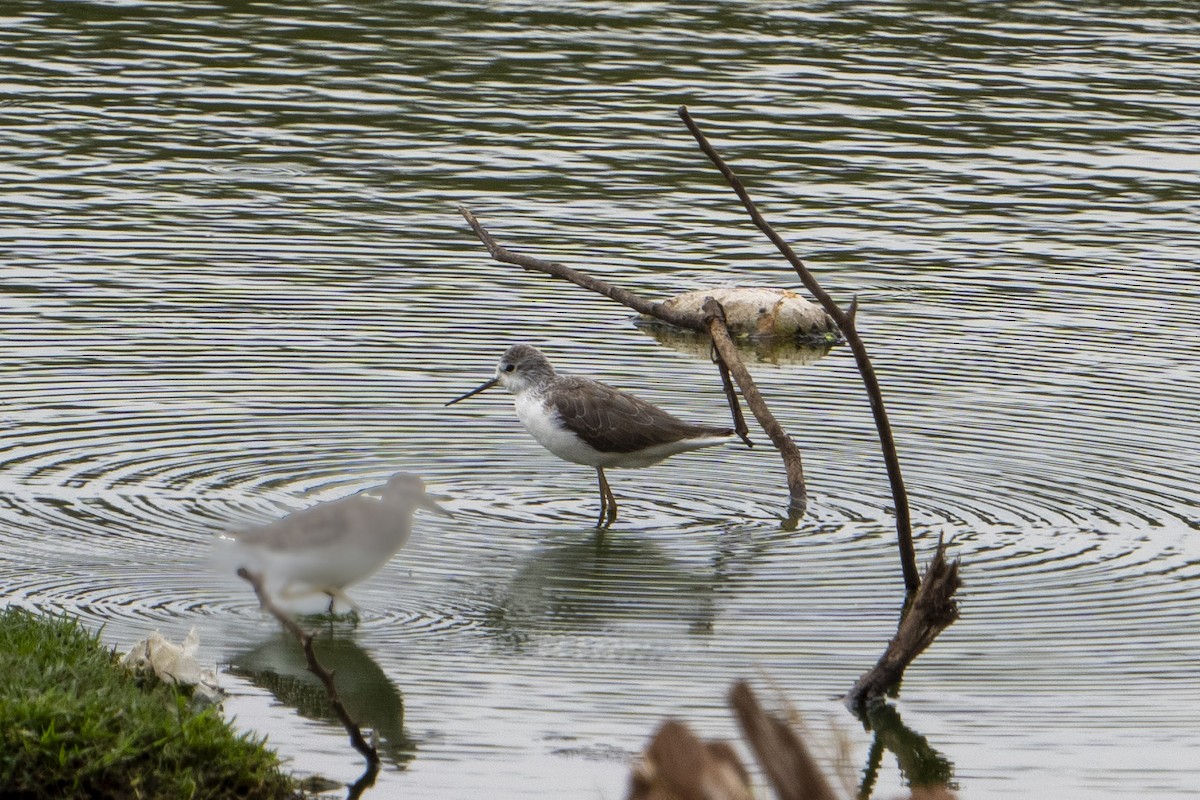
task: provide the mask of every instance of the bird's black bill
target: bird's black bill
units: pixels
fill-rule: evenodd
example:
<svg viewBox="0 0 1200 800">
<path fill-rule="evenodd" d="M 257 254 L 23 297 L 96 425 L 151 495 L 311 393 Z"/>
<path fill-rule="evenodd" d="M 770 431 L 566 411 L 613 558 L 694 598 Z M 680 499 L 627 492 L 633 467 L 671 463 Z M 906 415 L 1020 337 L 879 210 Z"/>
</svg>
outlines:
<svg viewBox="0 0 1200 800">
<path fill-rule="evenodd" d="M 445 406 L 453 405 L 472 396 L 495 386 L 500 381 L 496 378 L 493 378 L 482 385 L 446 403 Z"/>
</svg>

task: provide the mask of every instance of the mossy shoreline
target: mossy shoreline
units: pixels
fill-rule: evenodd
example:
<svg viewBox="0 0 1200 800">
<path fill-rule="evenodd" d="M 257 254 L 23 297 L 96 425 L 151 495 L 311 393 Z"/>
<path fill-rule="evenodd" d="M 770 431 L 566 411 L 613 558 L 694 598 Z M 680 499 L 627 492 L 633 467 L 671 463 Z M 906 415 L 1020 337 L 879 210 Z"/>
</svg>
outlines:
<svg viewBox="0 0 1200 800">
<path fill-rule="evenodd" d="M 115 653 L 72 618 L 38 616 L 19 608 L 0 610 L 0 767 L 0 795 L 7 800 L 114 798 L 197 800 L 236 798 L 271 800 L 300 797 L 296 783 L 282 768 L 278 756 L 265 748 L 262 739 L 236 732 L 214 707 L 194 708 L 185 691 L 151 677 L 136 675 L 118 665 Z"/>
</svg>

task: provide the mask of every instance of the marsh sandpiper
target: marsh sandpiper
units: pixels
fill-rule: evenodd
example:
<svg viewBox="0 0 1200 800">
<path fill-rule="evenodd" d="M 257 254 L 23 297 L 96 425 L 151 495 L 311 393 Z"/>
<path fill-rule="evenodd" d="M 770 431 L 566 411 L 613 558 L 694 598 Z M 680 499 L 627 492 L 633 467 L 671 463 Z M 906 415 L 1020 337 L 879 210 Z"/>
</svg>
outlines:
<svg viewBox="0 0 1200 800">
<path fill-rule="evenodd" d="M 447 516 L 453 516 L 427 494 L 423 480 L 415 475 L 399 472 L 383 486 L 371 491 L 379 494 L 378 498 L 370 497 L 366 492 L 313 506 L 266 525 L 223 535 L 219 544 L 218 561 L 223 567 L 242 568 L 262 573 L 269 593 L 286 602 L 306 595 L 325 594 L 330 598 L 328 612 L 333 613 L 336 601 L 341 601 L 357 613 L 357 606 L 344 592 L 345 588 L 374 574 L 406 544 L 411 532 L 413 515 L 419 506 Z"/>
<path fill-rule="evenodd" d="M 531 346 L 522 344 L 509 347 L 499 362 L 495 377 L 473 390 L 445 404 L 451 405 L 499 384 L 515 395 L 516 415 L 533 438 L 561 460 L 596 468 L 601 498 L 601 507 L 597 527 L 606 529 L 617 517 L 617 504 L 604 473 L 605 468 L 637 468 L 649 466 L 681 452 L 725 443 L 736 436 L 732 429 L 690 424 L 635 396 L 588 378 L 558 374 L 541 352 Z"/>
</svg>

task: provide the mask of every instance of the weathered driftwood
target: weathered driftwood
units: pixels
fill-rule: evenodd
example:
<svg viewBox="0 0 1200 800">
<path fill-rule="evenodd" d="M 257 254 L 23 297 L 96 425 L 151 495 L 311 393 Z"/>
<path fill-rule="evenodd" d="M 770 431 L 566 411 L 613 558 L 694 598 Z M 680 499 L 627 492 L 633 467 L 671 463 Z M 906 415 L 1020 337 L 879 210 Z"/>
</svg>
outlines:
<svg viewBox="0 0 1200 800">
<path fill-rule="evenodd" d="M 778 800 L 837 800 L 837 795 L 807 748 L 791 726 L 762 709 L 748 684 L 739 681 L 731 688 L 729 701 L 734 710 L 744 737 L 750 746 L 773 788 Z"/>
<path fill-rule="evenodd" d="M 380 758 L 377 748 L 365 739 L 356 721 L 350 716 L 335 687 L 333 674 L 318 661 L 313 648 L 313 637 L 302 629 L 293 617 L 274 604 L 265 591 L 261 575 L 239 568 L 236 575 L 250 583 L 262 608 L 274 617 L 302 645 L 308 669 L 319 678 L 323 685 L 332 708 L 348 734 L 352 745 L 367 761 L 367 770 L 351 788 L 351 796 L 355 797 L 374 784 L 380 765 Z"/>
<path fill-rule="evenodd" d="M 670 720 L 660 726 L 632 770 L 628 800 L 751 800 L 750 776 L 731 745 L 722 741 L 702 742 L 682 722 Z M 792 724 L 764 710 L 747 683 L 740 681 L 733 684 L 728 697 L 745 741 L 777 800 L 836 800 L 840 796 Z M 912 800 L 953 800 L 954 796 L 946 786 L 953 774 L 948 764 L 931 748 L 907 741 L 888 744 L 878 742 L 872 753 L 895 746 L 903 765 L 921 772 L 904 772 L 912 783 Z M 874 782 L 872 776 L 858 796 L 868 797 Z M 919 759 L 931 755 L 941 760 L 926 767 Z M 900 725 L 910 738 L 923 739 Z M 912 756 L 905 748 L 911 744 Z"/>
<path fill-rule="evenodd" d="M 796 293 L 785 289 L 749 286 L 729 286 L 689 291 L 664 300 L 659 305 L 660 309 L 672 314 L 686 315 L 690 319 L 704 319 L 704 304 L 709 297 L 720 303 L 724 309 L 726 325 L 733 339 L 757 338 L 806 341 L 814 343 L 833 343 L 839 339 L 837 326 L 821 307 Z"/>
<path fill-rule="evenodd" d="M 945 543 L 940 541 L 916 594 L 910 598 L 900 620 L 897 632 L 874 667 L 861 677 L 845 698 L 846 705 L 858 710 L 864 709 L 871 701 L 882 698 L 902 680 L 906 667 L 935 640 L 938 635 L 958 618 L 959 611 L 955 595 L 961 584 L 959 560 L 948 561 L 945 556 Z"/>
<path fill-rule="evenodd" d="M 753 800 L 748 774 L 731 746 L 724 742 L 703 742 L 682 723 L 670 719 L 661 725 L 633 769 L 628 800 Z"/>
<path fill-rule="evenodd" d="M 850 312 L 843 311 L 818 282 L 788 244 L 761 215 L 740 180 L 707 140 L 683 105 L 677 112 L 702 149 L 722 174 L 742 202 L 754 224 L 767 236 L 797 272 L 803 284 L 834 321 L 850 345 L 870 401 L 893 494 L 902 569 L 907 595 L 915 594 L 920 583 L 912 537 L 910 512 L 894 440 L 877 378 L 863 342 L 856 329 L 853 304 Z"/>
<path fill-rule="evenodd" d="M 495 240 L 468 208 L 459 205 L 459 211 L 495 260 L 562 278 L 615 300 L 634 310 L 680 327 L 710 333 L 714 325 L 725 328 L 721 320 L 693 319 L 690 315 L 664 308 L 662 303 L 656 303 L 561 264 L 512 252 Z M 734 378 L 752 412 L 776 445 L 785 440 L 791 448 L 789 453 L 781 452 L 788 478 L 789 504 L 785 527 L 792 527 L 804 512 L 807 500 L 799 451 L 784 432 L 778 441 L 767 426 L 779 432 L 783 430 L 756 389 L 726 330 L 727 346 L 717 345 L 714 349 Z M 750 445 L 740 411 L 734 411 L 733 416 L 739 435 Z M 732 407 L 737 404 L 735 395 L 727 392 Z"/>
</svg>

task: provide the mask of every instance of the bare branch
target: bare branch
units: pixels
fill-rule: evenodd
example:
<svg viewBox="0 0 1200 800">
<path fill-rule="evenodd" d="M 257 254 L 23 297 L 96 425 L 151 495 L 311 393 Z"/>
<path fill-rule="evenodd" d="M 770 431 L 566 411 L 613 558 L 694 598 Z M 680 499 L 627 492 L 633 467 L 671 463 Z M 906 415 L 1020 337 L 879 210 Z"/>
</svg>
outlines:
<svg viewBox="0 0 1200 800">
<path fill-rule="evenodd" d="M 711 360 L 717 365 L 727 399 L 735 425 L 735 431 L 741 440 L 750 448 L 754 448 L 754 443 L 750 440 L 748 428 L 745 421 L 729 369 L 724 359 L 713 344 L 711 354 Z"/>
<path fill-rule="evenodd" d="M 844 699 L 848 706 L 860 710 L 873 700 L 884 697 L 886 693 L 899 684 L 908 665 L 935 640 L 938 635 L 958 618 L 959 610 L 954 596 L 961 585 L 959 560 L 946 561 L 944 541 L 939 540 L 938 547 L 917 593 L 910 598 L 910 602 L 902 615 L 897 632 L 874 667 L 860 678 Z"/>
<path fill-rule="evenodd" d="M 767 406 L 752 377 L 740 359 L 725 324 L 724 311 L 720 303 L 709 297 L 704 304 L 705 321 L 716 351 L 736 380 L 747 403 L 755 417 L 782 456 L 787 474 L 790 498 L 789 509 L 789 523 L 793 524 L 805 512 L 807 497 L 800 451 L 791 438 L 774 417 Z"/>
<path fill-rule="evenodd" d="M 907 595 L 916 594 L 920 581 L 912 538 L 910 511 L 890 423 L 884 405 L 881 390 L 864 344 L 855 327 L 853 317 L 844 312 L 821 286 L 788 244 L 761 215 L 740 180 L 711 145 L 691 117 L 684 105 L 677 112 L 704 152 L 720 171 L 742 202 L 754 224 L 766 235 L 795 269 L 804 285 L 835 322 L 850 345 L 869 398 L 893 495 L 901 563 Z"/>
<path fill-rule="evenodd" d="M 366 741 L 358 725 L 349 714 L 335 687 L 333 673 L 327 670 L 317 659 L 313 649 L 313 637 L 302 629 L 295 619 L 274 604 L 265 591 L 261 575 L 252 573 L 243 567 L 238 569 L 237 575 L 250 583 L 263 609 L 273 616 L 302 646 L 308 668 L 322 683 L 334 712 L 349 735 L 352 746 L 365 758 L 368 766 L 367 773 L 354 784 L 359 787 L 370 774 L 366 787 L 372 784 L 379 767 L 380 758 L 376 747 Z"/>
<path fill-rule="evenodd" d="M 470 210 L 460 205 L 458 209 L 494 259 L 503 263 L 510 263 L 528 270 L 539 271 L 564 279 L 614 300 L 640 313 L 652 316 L 682 328 L 700 331 L 704 329 L 684 315 L 674 314 L 661 306 L 629 291 L 590 276 L 559 263 L 511 252 L 495 240 L 478 221 Z"/>
</svg>

